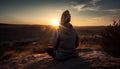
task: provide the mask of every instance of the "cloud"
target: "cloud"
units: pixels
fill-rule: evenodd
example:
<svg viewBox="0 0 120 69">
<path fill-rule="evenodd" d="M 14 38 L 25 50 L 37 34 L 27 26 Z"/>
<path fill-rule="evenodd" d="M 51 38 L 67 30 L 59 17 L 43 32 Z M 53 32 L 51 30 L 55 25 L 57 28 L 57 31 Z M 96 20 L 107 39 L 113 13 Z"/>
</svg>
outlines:
<svg viewBox="0 0 120 69">
<path fill-rule="evenodd" d="M 77 1 L 72 1 L 71 4 L 72 4 L 72 8 L 80 12 L 83 11 L 87 13 L 88 13 L 88 12 L 92 14 L 95 13 L 97 14 L 95 15 L 103 15 L 101 14 L 110 15 L 115 15 L 113 14 L 117 15 L 115 14 L 120 15 L 119 11 L 120 13 L 120 7 L 119 3 L 120 5 L 120 0 L 86 0 L 82 1 L 84 0 L 79 1 L 75 0 Z"/>
<path fill-rule="evenodd" d="M 85 8 L 86 4 L 80 4 L 82 5 L 77 5 L 72 7 L 76 9 L 79 11 L 98 11 L 99 7 L 86 7 Z"/>
<path fill-rule="evenodd" d="M 102 0 L 89 0 L 91 1 L 79 3 L 75 2 L 72 1 L 71 3 L 73 4 L 72 8 L 77 9 L 79 11 L 98 11 L 100 7 L 101 6 L 96 6 L 97 3 L 101 1 Z"/>
<path fill-rule="evenodd" d="M 86 5 L 87 4 L 79 4 L 75 6 L 72 7 L 74 8 L 78 10 L 78 11 L 82 11 L 83 9 Z"/>
<path fill-rule="evenodd" d="M 107 10 L 103 10 L 107 12 L 113 12 L 111 13 L 115 12 L 114 13 L 120 12 L 120 9 L 105 9 Z"/>
<path fill-rule="evenodd" d="M 91 0 L 90 3 L 95 6 L 97 3 L 101 1 L 102 0 Z"/>
<path fill-rule="evenodd" d="M 99 9 L 99 7 L 87 7 L 82 10 L 94 11 L 98 11 Z"/>
</svg>

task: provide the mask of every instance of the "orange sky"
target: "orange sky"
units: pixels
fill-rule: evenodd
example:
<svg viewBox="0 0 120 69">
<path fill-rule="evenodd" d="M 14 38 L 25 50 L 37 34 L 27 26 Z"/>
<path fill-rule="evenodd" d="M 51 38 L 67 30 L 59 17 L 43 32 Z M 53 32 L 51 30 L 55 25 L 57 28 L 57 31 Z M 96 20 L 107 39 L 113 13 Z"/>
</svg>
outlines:
<svg viewBox="0 0 120 69">
<path fill-rule="evenodd" d="M 71 23 L 75 26 L 103 26 L 111 24 L 113 19 L 120 16 L 120 7 L 119 3 L 120 0 L 101 0 L 74 0 L 76 1 L 70 0 L 55 0 L 57 1 L 51 0 L 16 0 L 0 0 L 0 23 L 18 24 L 31 24 L 46 25 L 50 25 L 52 21 L 52 20 L 56 19 L 60 19 L 62 12 L 67 9 L 70 11 L 72 17 L 71 19 Z M 108 3 L 109 1 L 109 5 Z"/>
<path fill-rule="evenodd" d="M 17 24 L 15 23 L 20 24 L 31 24 L 46 25 L 50 25 L 52 21 L 52 20 L 56 19 L 60 19 L 61 15 L 63 11 L 61 10 L 54 10 L 54 12 L 49 10 L 50 9 L 46 10 L 49 12 L 44 11 L 46 12 L 36 13 L 31 14 L 31 12 L 26 14 L 27 13 L 22 14 L 24 13 L 20 14 L 11 13 L 13 14 L 10 16 L 14 16 L 13 17 L 6 19 L 8 18 L 4 19 L 3 18 L 3 22 L 1 19 L 1 23 L 8 23 Z M 71 13 L 71 23 L 75 26 L 99 26 L 103 25 L 101 26 L 107 25 L 112 23 L 112 17 L 114 16 L 108 16 L 110 17 L 106 16 L 97 17 L 83 16 L 78 16 L 77 17 L 76 12 L 70 11 Z"/>
</svg>

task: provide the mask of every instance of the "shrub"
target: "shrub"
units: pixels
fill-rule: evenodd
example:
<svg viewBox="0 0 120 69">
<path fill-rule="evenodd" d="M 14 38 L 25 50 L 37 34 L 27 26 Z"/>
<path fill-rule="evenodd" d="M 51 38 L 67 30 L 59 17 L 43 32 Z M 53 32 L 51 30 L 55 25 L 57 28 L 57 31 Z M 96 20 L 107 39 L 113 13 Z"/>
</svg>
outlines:
<svg viewBox="0 0 120 69">
<path fill-rule="evenodd" d="M 101 40 L 102 43 L 102 46 L 105 51 L 109 54 L 115 57 L 120 57 L 120 53 L 119 55 L 120 49 L 120 19 L 116 20 L 113 20 L 113 24 L 106 27 L 102 33 L 101 34 L 102 38 L 101 36 L 102 40 L 101 38 L 102 42 Z"/>
</svg>

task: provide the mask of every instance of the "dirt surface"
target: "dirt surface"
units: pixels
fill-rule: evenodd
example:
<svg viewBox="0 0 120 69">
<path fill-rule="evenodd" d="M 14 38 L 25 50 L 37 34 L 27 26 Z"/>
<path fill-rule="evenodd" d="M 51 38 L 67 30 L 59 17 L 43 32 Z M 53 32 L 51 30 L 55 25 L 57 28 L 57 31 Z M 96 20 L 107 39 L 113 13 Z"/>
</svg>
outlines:
<svg viewBox="0 0 120 69">
<path fill-rule="evenodd" d="M 14 57 L 8 60 L 1 61 L 0 64 L 0 69 L 120 69 L 120 58 L 118 58 L 112 57 L 103 51 L 99 50 L 98 48 L 98 50 L 86 48 L 84 49 L 78 49 L 79 53 L 79 57 L 77 58 L 70 59 L 65 61 L 58 61 L 54 60 L 46 53 L 36 54 L 32 54 L 24 56 L 22 56 Z"/>
</svg>

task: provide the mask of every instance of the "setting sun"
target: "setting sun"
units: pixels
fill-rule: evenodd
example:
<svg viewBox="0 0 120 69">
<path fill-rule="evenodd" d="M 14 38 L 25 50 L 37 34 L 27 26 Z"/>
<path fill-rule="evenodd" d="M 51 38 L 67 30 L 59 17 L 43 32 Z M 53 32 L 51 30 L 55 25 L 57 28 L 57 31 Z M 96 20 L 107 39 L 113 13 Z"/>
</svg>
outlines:
<svg viewBox="0 0 120 69">
<path fill-rule="evenodd" d="M 57 19 L 53 19 L 51 22 L 51 25 L 54 26 L 59 26 L 59 19 L 55 18 Z"/>
</svg>

